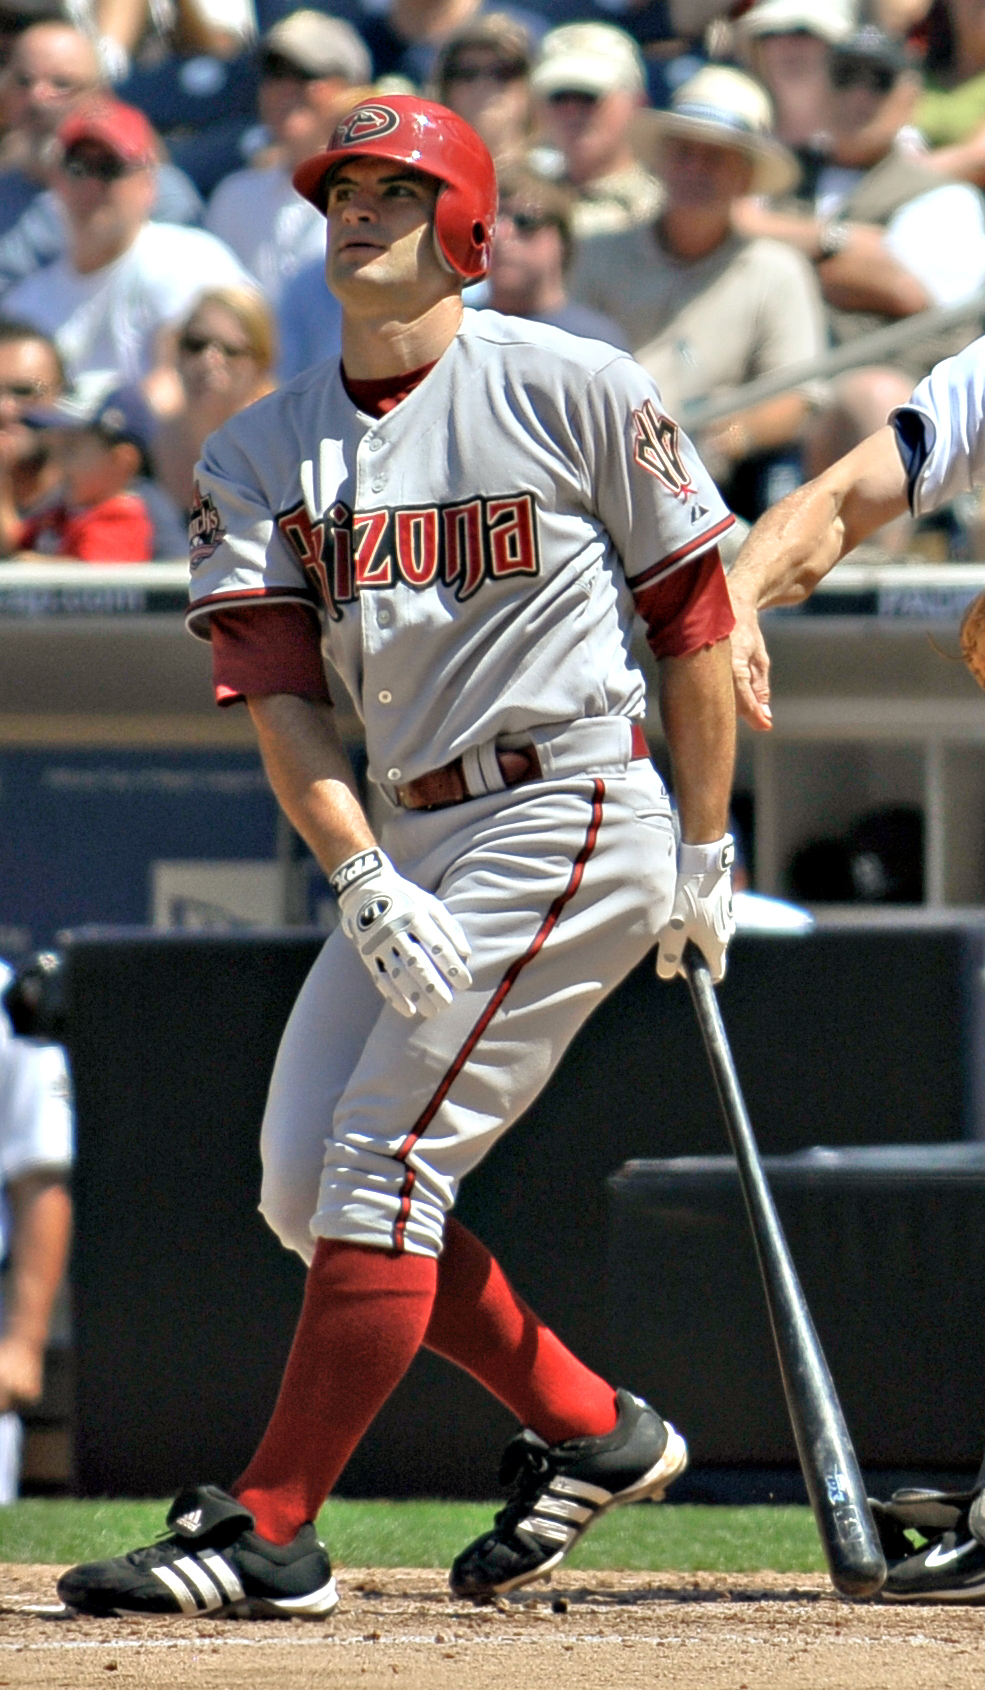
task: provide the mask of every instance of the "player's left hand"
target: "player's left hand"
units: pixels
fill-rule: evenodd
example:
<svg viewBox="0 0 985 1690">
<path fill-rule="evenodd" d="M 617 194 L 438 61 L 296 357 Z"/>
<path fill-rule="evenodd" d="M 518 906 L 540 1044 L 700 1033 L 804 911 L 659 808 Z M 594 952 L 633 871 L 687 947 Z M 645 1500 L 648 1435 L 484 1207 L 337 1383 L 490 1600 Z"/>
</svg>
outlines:
<svg viewBox="0 0 985 1690">
<path fill-rule="evenodd" d="M 459 923 L 440 900 L 400 875 L 384 852 L 375 846 L 344 861 L 330 878 L 339 901 L 343 930 L 355 944 L 382 995 L 405 1017 L 432 1017 L 471 987 L 472 979 L 466 964 L 471 948 Z"/>
<path fill-rule="evenodd" d="M 736 621 L 731 636 L 731 650 L 733 681 L 738 713 L 757 731 L 769 731 L 773 725 L 770 705 L 770 660 L 755 606 L 747 604 L 733 592 L 732 598 Z"/>
<path fill-rule="evenodd" d="M 676 887 L 670 918 L 658 935 L 657 976 L 665 981 L 684 973 L 683 958 L 687 942 L 693 940 L 707 961 L 713 982 L 717 984 L 724 976 L 726 949 L 735 929 L 732 904 L 731 865 L 734 859 L 734 842 L 730 834 L 713 843 L 697 845 L 681 844 Z"/>
</svg>

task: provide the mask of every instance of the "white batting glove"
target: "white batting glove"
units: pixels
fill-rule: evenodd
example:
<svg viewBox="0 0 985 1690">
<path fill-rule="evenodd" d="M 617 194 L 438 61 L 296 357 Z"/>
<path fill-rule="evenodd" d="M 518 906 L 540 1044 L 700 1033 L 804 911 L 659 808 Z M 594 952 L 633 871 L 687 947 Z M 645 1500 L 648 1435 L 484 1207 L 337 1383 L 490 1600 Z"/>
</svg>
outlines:
<svg viewBox="0 0 985 1690">
<path fill-rule="evenodd" d="M 472 979 L 466 964 L 471 948 L 458 922 L 437 898 L 400 875 L 382 850 L 374 847 L 350 857 L 331 875 L 331 885 L 339 900 L 343 930 L 357 947 L 383 997 L 405 1017 L 432 1017 L 472 985 Z"/>
<path fill-rule="evenodd" d="M 686 945 L 691 939 L 705 955 L 713 982 L 717 983 L 724 977 L 726 949 L 735 929 L 732 904 L 731 867 L 735 855 L 732 835 L 726 835 L 715 843 L 694 845 L 684 843 L 680 846 L 675 894 L 670 918 L 658 935 L 657 976 L 667 981 L 684 972 L 682 961 Z"/>
</svg>

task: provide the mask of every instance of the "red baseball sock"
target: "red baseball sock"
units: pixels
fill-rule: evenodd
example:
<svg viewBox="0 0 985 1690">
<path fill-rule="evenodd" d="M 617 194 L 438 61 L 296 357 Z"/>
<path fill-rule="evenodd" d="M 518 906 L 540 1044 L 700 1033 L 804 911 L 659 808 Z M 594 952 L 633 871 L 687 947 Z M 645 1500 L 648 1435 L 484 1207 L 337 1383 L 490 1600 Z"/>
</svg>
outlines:
<svg viewBox="0 0 985 1690">
<path fill-rule="evenodd" d="M 613 1388 L 582 1364 L 520 1299 L 487 1248 L 451 1216 L 446 1223 L 444 1250 L 438 1266 L 437 1292 L 424 1344 L 469 1372 L 549 1444 L 583 1435 L 602 1435 L 612 1430 L 618 1418 Z"/>
<path fill-rule="evenodd" d="M 438 1263 L 431 1257 L 401 1254 L 325 1239 L 318 1242 L 307 1280 L 302 1311 L 271 1421 L 253 1458 L 232 1492 L 254 1514 L 258 1533 L 275 1543 L 289 1543 L 304 1522 L 313 1521 L 361 1437 L 409 1366 L 422 1341 L 434 1300 Z"/>
</svg>

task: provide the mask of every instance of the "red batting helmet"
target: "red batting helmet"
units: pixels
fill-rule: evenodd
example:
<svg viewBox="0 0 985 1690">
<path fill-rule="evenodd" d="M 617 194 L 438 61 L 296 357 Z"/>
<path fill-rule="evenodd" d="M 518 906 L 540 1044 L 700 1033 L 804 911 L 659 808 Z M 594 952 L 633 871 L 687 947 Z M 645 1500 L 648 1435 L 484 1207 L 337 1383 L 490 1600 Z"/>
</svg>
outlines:
<svg viewBox="0 0 985 1690">
<path fill-rule="evenodd" d="M 483 141 L 461 117 L 440 104 L 412 95 L 387 95 L 366 101 L 345 114 L 336 127 L 325 150 L 304 161 L 293 174 L 294 188 L 324 213 L 326 208 L 326 175 L 335 165 L 354 156 L 368 156 L 405 164 L 437 178 L 442 183 L 434 215 L 434 234 L 439 254 L 452 271 L 472 281 L 483 275 L 488 267 L 492 232 L 497 208 L 495 165 Z"/>
</svg>

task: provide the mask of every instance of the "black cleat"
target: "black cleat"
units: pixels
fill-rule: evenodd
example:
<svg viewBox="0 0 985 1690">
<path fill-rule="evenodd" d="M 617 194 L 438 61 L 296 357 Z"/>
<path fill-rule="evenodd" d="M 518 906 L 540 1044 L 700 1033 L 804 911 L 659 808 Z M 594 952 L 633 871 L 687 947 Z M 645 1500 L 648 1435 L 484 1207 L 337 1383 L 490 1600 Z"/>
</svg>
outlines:
<svg viewBox="0 0 985 1690">
<path fill-rule="evenodd" d="M 947 1531 L 933 1542 L 891 1565 L 881 1595 L 889 1601 L 964 1604 L 985 1603 L 985 1547 L 966 1529 L 955 1531 Z"/>
<path fill-rule="evenodd" d="M 890 1568 L 880 1595 L 891 1602 L 956 1603 L 972 1604 L 985 1602 L 985 1512 L 981 1491 L 951 1492 L 911 1488 L 896 1491 L 887 1502 L 869 1500 Z M 923 1541 L 918 1544 L 910 1534 L 916 1532 Z"/>
<path fill-rule="evenodd" d="M 207 1485 L 181 1491 L 166 1518 L 173 1535 L 122 1556 L 70 1568 L 58 1581 L 58 1594 L 65 1605 L 81 1613 L 103 1616 L 140 1614 L 192 1616 L 233 1614 L 242 1617 L 323 1618 L 337 1605 L 339 1599 L 328 1556 L 310 1523 L 302 1526 L 290 1544 L 277 1547 L 254 1532 L 254 1516 L 220 1488 Z"/>
<path fill-rule="evenodd" d="M 529 1428 L 519 1432 L 506 1446 L 500 1471 L 500 1484 L 512 1487 L 509 1503 L 496 1515 L 493 1528 L 466 1548 L 451 1566 L 450 1583 L 455 1596 L 481 1600 L 507 1593 L 552 1571 L 600 1515 L 617 1506 L 646 1499 L 661 1500 L 668 1484 L 681 1475 L 687 1464 L 686 1445 L 678 1433 L 641 1399 L 622 1389 L 617 1392 L 619 1419 L 611 1434 L 575 1438 L 550 1446 Z"/>
</svg>

